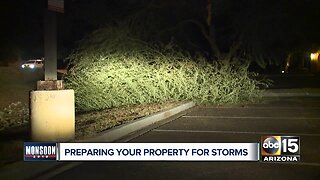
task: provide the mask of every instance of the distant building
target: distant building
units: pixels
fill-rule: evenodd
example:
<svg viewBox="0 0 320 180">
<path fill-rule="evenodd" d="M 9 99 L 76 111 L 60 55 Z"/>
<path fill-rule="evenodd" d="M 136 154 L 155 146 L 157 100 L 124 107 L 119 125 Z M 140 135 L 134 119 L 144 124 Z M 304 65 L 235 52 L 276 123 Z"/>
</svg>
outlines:
<svg viewBox="0 0 320 180">
<path fill-rule="evenodd" d="M 319 73 L 320 71 L 320 51 L 313 53 L 310 54 L 310 71 L 314 73 Z"/>
</svg>

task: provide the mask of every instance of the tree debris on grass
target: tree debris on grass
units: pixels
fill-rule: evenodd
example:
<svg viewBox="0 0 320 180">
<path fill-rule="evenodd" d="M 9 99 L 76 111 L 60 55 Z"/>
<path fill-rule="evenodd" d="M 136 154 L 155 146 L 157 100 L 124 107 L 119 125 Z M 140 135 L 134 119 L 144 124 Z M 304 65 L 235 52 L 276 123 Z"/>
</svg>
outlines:
<svg viewBox="0 0 320 180">
<path fill-rule="evenodd" d="M 76 139 L 81 139 L 94 136 L 99 133 L 106 130 L 111 128 L 137 119 L 166 109 L 172 108 L 182 103 L 181 102 L 177 102 L 171 101 L 173 102 L 144 104 L 140 105 L 126 106 L 115 108 L 98 111 L 77 115 L 76 120 Z"/>
</svg>

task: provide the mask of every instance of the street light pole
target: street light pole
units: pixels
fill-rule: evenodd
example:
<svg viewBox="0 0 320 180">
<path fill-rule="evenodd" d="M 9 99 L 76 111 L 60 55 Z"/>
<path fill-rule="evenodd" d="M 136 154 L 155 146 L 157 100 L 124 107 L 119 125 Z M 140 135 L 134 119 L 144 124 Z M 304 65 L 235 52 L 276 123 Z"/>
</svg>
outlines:
<svg viewBox="0 0 320 180">
<path fill-rule="evenodd" d="M 56 12 L 55 12 L 45 9 L 44 28 L 45 29 L 44 36 L 44 45 L 45 53 L 44 51 L 45 57 L 45 74 L 44 79 L 45 81 L 50 80 L 57 80 L 57 31 Z"/>
<path fill-rule="evenodd" d="M 64 0 L 48 0 L 48 11 L 46 8 L 44 21 L 45 29 L 44 37 L 45 57 L 45 77 L 44 81 L 37 81 L 37 90 L 30 92 L 30 110 L 31 132 L 32 140 L 37 141 L 67 141 L 73 139 L 75 135 L 75 114 L 74 91 L 70 89 L 65 90 L 63 84 L 63 80 L 57 80 L 57 27 L 56 12 L 64 12 Z"/>
<path fill-rule="evenodd" d="M 38 81 L 37 84 L 37 90 L 63 90 L 64 88 L 63 81 L 61 80 L 57 80 L 57 13 L 63 13 L 64 11 L 64 0 L 48 0 L 48 8 L 45 8 L 44 13 L 44 53 L 45 57 L 44 76 L 44 81 Z"/>
</svg>

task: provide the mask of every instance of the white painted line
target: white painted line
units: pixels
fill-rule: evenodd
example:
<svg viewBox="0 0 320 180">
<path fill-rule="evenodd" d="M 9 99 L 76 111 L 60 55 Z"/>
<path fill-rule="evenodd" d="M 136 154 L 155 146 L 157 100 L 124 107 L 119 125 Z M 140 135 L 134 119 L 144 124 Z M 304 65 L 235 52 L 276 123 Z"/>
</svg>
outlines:
<svg viewBox="0 0 320 180">
<path fill-rule="evenodd" d="M 184 130 L 174 129 L 170 130 L 166 129 L 155 129 L 151 131 L 158 132 L 174 132 L 191 133 L 223 133 L 228 134 L 226 133 L 235 134 L 280 134 L 291 135 L 308 136 L 320 136 L 320 134 L 316 134 L 300 133 L 295 133 L 277 132 L 248 132 L 230 131 L 217 131 L 199 130 Z"/>
<path fill-rule="evenodd" d="M 320 163 L 316 163 L 302 162 L 281 162 L 277 163 L 269 162 L 265 162 L 261 161 L 261 163 L 273 165 L 295 165 L 310 166 L 320 166 Z"/>
<path fill-rule="evenodd" d="M 289 119 L 300 120 L 298 119 L 305 120 L 310 120 L 308 119 L 316 120 L 320 120 L 320 118 L 316 117 L 283 117 L 269 116 L 271 117 L 263 116 L 231 116 L 194 116 L 186 115 L 181 117 L 188 118 L 197 118 L 214 119 Z"/>
</svg>

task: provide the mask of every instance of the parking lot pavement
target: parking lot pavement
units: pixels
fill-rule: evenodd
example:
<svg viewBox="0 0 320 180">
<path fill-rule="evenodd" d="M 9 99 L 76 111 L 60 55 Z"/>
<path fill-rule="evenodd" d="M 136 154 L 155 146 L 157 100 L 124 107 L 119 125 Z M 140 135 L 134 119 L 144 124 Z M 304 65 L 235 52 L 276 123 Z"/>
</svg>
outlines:
<svg viewBox="0 0 320 180">
<path fill-rule="evenodd" d="M 292 178 L 293 179 L 320 179 L 320 145 L 319 141 L 320 135 L 320 97 L 278 97 L 266 99 L 262 104 L 256 105 L 230 106 L 198 106 L 179 118 L 165 124 L 131 140 L 130 142 L 259 142 L 262 135 L 289 135 L 300 136 L 300 145 L 301 161 L 294 163 L 275 163 L 253 162 L 92 162 L 84 163 L 53 177 L 58 179 L 63 178 L 72 178 L 76 177 L 100 179 L 111 178 L 142 179 L 192 179 L 196 178 L 207 179 L 220 178 L 255 179 L 259 178 L 268 179 Z"/>
</svg>

